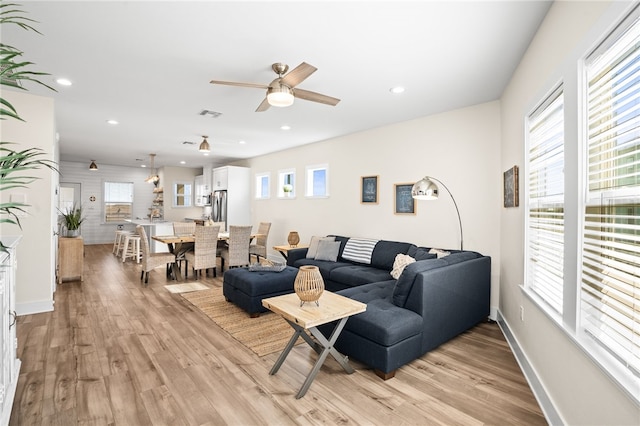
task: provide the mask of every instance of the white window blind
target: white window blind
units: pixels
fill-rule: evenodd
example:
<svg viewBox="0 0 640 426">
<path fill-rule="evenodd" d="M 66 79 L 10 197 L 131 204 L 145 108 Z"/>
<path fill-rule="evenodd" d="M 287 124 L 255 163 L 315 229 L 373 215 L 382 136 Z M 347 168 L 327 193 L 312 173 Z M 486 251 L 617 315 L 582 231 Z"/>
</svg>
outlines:
<svg viewBox="0 0 640 426">
<path fill-rule="evenodd" d="M 134 194 L 134 185 L 130 182 L 104 182 L 104 210 L 103 217 L 105 223 L 114 222 L 120 222 L 132 218 L 132 210 Z"/>
<path fill-rule="evenodd" d="M 580 317 L 582 329 L 619 361 L 638 376 L 640 372 L 640 25 L 636 16 L 633 21 L 615 32 L 586 61 L 588 122 L 587 151 L 587 185 L 584 217 Z"/>
<path fill-rule="evenodd" d="M 526 252 L 526 287 L 534 292 L 556 312 L 562 315 L 563 301 L 564 259 L 564 98 L 562 89 L 558 89 L 544 101 L 528 118 L 528 144 L 527 233 Z"/>
</svg>

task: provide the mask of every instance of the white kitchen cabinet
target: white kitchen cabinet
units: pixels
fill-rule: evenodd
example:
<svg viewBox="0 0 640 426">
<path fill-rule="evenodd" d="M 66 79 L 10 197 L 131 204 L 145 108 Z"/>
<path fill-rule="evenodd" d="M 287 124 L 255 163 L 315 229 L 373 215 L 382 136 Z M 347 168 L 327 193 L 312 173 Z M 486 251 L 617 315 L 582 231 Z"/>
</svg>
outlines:
<svg viewBox="0 0 640 426">
<path fill-rule="evenodd" d="M 8 247 L 8 253 L 4 252 L 0 253 L 0 346 L 1 353 L 0 376 L 0 425 L 8 425 L 10 417 L 18 379 L 21 362 L 17 358 L 16 318 L 15 303 L 16 270 L 17 266 L 16 249 L 20 237 L 8 237 L 2 236 L 2 243 Z"/>
<path fill-rule="evenodd" d="M 213 186 L 212 191 L 220 190 L 224 190 L 228 189 L 229 171 L 228 167 L 221 167 L 213 169 Z"/>
</svg>

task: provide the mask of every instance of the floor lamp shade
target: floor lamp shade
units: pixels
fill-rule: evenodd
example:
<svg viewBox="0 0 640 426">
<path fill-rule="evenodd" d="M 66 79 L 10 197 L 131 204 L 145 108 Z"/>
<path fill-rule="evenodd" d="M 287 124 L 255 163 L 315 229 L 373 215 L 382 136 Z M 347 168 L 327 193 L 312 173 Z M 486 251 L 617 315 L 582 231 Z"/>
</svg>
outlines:
<svg viewBox="0 0 640 426">
<path fill-rule="evenodd" d="M 439 189 L 436 182 L 443 186 L 450 195 L 455 207 L 459 223 L 460 235 L 460 250 L 463 250 L 463 231 L 460 213 L 455 199 L 446 185 L 441 181 L 433 177 L 425 176 L 413 185 L 412 190 L 412 198 L 419 200 L 436 200 L 439 196 Z"/>
</svg>

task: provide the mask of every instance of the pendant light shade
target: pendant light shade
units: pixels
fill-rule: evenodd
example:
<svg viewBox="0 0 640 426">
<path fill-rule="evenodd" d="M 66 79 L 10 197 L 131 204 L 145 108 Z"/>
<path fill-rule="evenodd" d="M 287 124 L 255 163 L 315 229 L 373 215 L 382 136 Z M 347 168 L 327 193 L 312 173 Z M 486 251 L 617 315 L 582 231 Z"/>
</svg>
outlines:
<svg viewBox="0 0 640 426">
<path fill-rule="evenodd" d="M 209 136 L 203 136 L 203 140 L 200 145 L 199 147 L 199 151 L 205 153 L 209 153 L 210 151 L 210 146 L 207 140 L 207 137 Z"/>
<path fill-rule="evenodd" d="M 98 170 L 98 167 L 96 163 L 95 164 L 95 160 L 91 160 L 91 162 L 89 168 L 90 171 L 94 171 Z"/>
</svg>

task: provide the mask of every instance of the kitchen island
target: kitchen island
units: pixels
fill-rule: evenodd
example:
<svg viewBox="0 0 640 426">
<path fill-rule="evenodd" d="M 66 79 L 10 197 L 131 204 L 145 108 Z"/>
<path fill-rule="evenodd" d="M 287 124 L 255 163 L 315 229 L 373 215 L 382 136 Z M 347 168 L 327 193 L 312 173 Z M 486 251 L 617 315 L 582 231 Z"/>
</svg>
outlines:
<svg viewBox="0 0 640 426">
<path fill-rule="evenodd" d="M 148 240 L 151 252 L 169 252 L 169 249 L 167 245 L 153 239 L 152 236 L 163 235 L 173 235 L 173 223 L 169 221 L 159 220 L 155 220 L 151 221 L 147 219 L 131 219 L 126 221 L 136 225 L 140 225 L 144 227 Z"/>
</svg>

